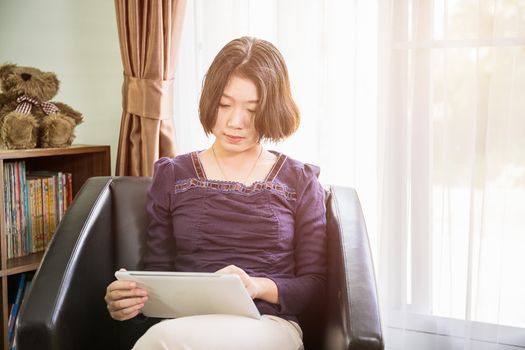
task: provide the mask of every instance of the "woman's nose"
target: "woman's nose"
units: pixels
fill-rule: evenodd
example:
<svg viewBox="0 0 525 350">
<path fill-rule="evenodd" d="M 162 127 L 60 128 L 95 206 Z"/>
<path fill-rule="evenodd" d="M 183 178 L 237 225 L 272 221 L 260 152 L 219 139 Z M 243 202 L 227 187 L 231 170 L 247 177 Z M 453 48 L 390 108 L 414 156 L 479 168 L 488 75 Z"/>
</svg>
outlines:
<svg viewBox="0 0 525 350">
<path fill-rule="evenodd" d="M 228 121 L 228 126 L 232 128 L 242 128 L 244 124 L 245 114 L 242 110 L 237 108 L 233 108 L 229 116 Z"/>
</svg>

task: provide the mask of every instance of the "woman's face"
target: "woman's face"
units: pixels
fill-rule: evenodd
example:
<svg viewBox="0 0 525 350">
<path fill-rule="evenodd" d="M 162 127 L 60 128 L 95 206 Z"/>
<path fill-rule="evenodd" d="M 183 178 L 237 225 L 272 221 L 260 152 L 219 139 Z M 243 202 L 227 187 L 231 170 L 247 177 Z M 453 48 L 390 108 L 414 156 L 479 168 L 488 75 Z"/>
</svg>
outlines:
<svg viewBox="0 0 525 350">
<path fill-rule="evenodd" d="M 242 152 L 250 149 L 257 145 L 259 140 L 259 136 L 255 128 L 254 119 L 255 111 L 258 101 L 258 95 L 256 85 L 250 80 L 233 75 L 229 80 L 225 87 L 221 98 L 219 104 L 216 123 L 212 130 L 216 138 L 215 147 L 219 147 L 228 152 Z"/>
</svg>

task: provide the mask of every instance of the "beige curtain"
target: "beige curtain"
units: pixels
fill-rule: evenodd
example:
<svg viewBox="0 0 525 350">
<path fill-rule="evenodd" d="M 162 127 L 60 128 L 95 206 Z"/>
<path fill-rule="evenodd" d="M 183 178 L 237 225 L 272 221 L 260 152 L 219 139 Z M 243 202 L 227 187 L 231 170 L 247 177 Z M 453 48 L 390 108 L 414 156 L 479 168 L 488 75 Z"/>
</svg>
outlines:
<svg viewBox="0 0 525 350">
<path fill-rule="evenodd" d="M 160 157 L 166 156 L 171 157 L 175 155 L 175 147 L 173 117 L 173 85 L 176 53 L 179 43 L 185 7 L 185 0 L 115 0 L 115 4 L 121 53 L 124 70 L 124 80 L 122 89 L 123 109 L 116 166 L 116 176 L 151 176 L 153 172 L 153 164 Z"/>
</svg>

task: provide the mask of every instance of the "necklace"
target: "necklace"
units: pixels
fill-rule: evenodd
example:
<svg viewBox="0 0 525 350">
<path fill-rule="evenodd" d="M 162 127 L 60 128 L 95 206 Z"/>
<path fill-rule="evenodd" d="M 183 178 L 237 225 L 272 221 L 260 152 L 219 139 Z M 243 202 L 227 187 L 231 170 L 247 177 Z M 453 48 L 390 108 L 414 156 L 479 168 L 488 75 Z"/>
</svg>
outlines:
<svg viewBox="0 0 525 350">
<path fill-rule="evenodd" d="M 245 184 L 252 174 L 262 154 L 263 148 L 261 145 L 260 150 L 260 151 L 256 159 L 247 175 L 241 183 Z M 221 173 L 227 181 L 230 181 L 230 179 L 225 173 L 218 159 L 214 150 L 214 145 L 211 146 L 214 159 Z"/>
</svg>

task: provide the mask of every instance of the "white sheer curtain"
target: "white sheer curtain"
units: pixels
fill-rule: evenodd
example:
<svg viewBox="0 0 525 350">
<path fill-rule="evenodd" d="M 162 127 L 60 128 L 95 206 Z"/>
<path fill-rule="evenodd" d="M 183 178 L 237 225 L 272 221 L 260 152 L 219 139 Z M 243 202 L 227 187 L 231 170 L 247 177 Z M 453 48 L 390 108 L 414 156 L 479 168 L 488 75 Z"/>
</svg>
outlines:
<svg viewBox="0 0 525 350">
<path fill-rule="evenodd" d="M 377 6 L 375 1 L 321 0 L 193 0 L 188 3 L 177 71 L 175 101 L 175 122 L 177 133 L 178 150 L 182 153 L 207 147 L 212 140 L 205 138 L 198 120 L 197 107 L 202 78 L 213 58 L 223 45 L 235 38 L 246 35 L 262 38 L 274 43 L 282 53 L 288 65 L 293 93 L 302 114 L 301 125 L 298 132 L 283 143 L 266 146 L 271 149 L 276 149 L 304 162 L 321 165 L 321 180 L 325 183 L 346 185 L 356 187 L 361 199 L 372 237 L 375 230 L 377 175 L 376 140 L 377 64 Z"/>
<path fill-rule="evenodd" d="M 380 229 L 379 276 L 388 348 L 395 349 L 515 349 L 525 347 L 525 157 L 525 0 L 386 0 L 380 2 L 379 126 L 384 130 L 380 139 Z"/>
<path fill-rule="evenodd" d="M 356 187 L 362 201 L 375 255 L 388 349 L 473 349 L 508 350 L 525 346 L 525 261 L 525 66 L 525 0 L 189 0 L 176 77 L 175 121 L 179 151 L 184 152 L 207 147 L 211 141 L 205 138 L 198 120 L 197 107 L 202 78 L 213 57 L 223 45 L 235 37 L 250 35 L 270 40 L 281 50 L 288 64 L 294 95 L 302 112 L 300 131 L 286 142 L 268 147 L 282 151 L 295 158 L 322 166 L 322 182 Z"/>
</svg>

